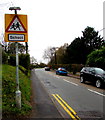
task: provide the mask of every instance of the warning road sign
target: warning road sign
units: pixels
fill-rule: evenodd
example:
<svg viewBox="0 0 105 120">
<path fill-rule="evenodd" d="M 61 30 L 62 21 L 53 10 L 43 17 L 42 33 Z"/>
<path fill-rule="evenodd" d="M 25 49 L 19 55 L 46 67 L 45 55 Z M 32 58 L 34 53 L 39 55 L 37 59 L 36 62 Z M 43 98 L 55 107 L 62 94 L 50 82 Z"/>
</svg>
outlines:
<svg viewBox="0 0 105 120">
<path fill-rule="evenodd" d="M 19 33 L 21 32 L 24 33 L 22 32 L 26 33 L 27 32 L 25 28 L 24 27 L 24 26 L 18 16 L 17 15 L 15 16 L 14 17 L 9 26 L 7 27 L 6 32 L 19 32 Z"/>
<path fill-rule="evenodd" d="M 28 38 L 27 27 L 27 15 L 23 15 L 13 14 L 5 14 L 5 41 L 8 42 L 28 42 Z M 18 39 L 15 39 L 16 38 Z"/>
</svg>

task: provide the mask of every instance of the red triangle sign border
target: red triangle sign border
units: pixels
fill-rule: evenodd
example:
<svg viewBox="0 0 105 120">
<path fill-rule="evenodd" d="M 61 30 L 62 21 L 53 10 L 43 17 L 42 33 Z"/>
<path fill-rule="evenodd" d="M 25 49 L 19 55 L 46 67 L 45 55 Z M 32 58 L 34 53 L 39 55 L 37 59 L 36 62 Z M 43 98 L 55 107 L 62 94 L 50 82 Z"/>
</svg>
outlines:
<svg viewBox="0 0 105 120">
<path fill-rule="evenodd" d="M 19 33 L 27 33 L 27 31 L 24 26 L 20 19 L 19 19 L 18 15 L 15 15 L 9 25 L 5 31 L 6 32 Z M 13 30 L 9 31 L 9 29 L 10 27 L 16 18 L 17 18 L 20 23 L 22 26 L 24 30 L 25 31 L 11 31 Z"/>
</svg>

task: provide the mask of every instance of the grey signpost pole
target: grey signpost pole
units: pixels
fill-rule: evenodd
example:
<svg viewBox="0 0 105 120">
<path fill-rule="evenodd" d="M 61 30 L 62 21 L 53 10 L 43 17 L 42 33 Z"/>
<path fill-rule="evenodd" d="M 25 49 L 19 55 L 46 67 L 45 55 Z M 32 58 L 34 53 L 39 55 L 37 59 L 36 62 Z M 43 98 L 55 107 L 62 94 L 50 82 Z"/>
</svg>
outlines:
<svg viewBox="0 0 105 120">
<path fill-rule="evenodd" d="M 19 89 L 19 67 L 18 54 L 18 42 L 16 42 L 16 89 L 17 87 L 16 94 L 16 106 L 19 108 L 21 108 L 21 91 Z"/>
<path fill-rule="evenodd" d="M 19 67 L 18 54 L 18 42 L 16 42 L 16 90 L 17 88 L 16 93 L 16 104 L 17 108 L 21 109 L 21 91 L 19 89 Z M 15 10 L 15 14 L 17 14 L 17 10 L 22 10 L 18 7 L 10 7 L 9 10 Z"/>
</svg>

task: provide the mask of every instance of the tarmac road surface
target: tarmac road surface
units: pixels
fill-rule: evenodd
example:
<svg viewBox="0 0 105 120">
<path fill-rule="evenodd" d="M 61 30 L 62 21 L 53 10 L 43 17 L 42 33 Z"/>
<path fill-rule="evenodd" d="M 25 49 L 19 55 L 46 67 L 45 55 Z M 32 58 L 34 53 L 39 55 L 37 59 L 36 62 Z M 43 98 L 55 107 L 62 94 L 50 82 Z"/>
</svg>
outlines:
<svg viewBox="0 0 105 120">
<path fill-rule="evenodd" d="M 36 74 L 34 69 L 31 73 L 32 86 L 33 100 L 33 104 L 32 108 L 33 106 L 33 111 L 30 117 L 31 118 L 36 118 L 40 119 L 43 118 L 43 120 L 45 119 L 49 119 L 48 118 L 53 120 L 53 119 L 55 120 L 57 118 L 63 119 L 62 117 L 55 106 L 46 90 L 42 84 L 40 80 L 40 78 L 39 80 Z"/>
<path fill-rule="evenodd" d="M 33 70 L 33 72 L 34 76 L 32 76 L 40 82 L 34 87 L 36 87 L 36 91 L 38 89 L 40 89 L 40 92 L 38 93 L 42 93 L 42 95 L 39 94 L 36 96 L 39 103 L 43 102 L 44 99 L 40 101 L 40 97 L 44 96 L 46 98 L 39 87 L 38 86 L 39 83 L 43 86 L 42 88 L 48 93 L 50 97 L 49 97 L 53 102 L 50 107 L 54 104 L 59 112 L 55 112 L 58 113 L 55 115 L 59 118 L 62 116 L 64 118 L 79 120 L 80 119 L 87 119 L 98 120 L 102 119 L 104 120 L 104 112 L 105 114 L 104 104 L 105 96 L 102 91 L 99 90 L 97 91 L 91 88 L 91 89 L 85 85 L 81 84 L 77 82 L 76 78 L 74 78 L 62 76 L 57 75 L 54 73 L 46 71 L 43 70 L 45 69 L 35 69 L 37 70 Z M 52 110 L 46 113 L 49 114 L 48 117 L 52 117 L 50 115 Z M 45 104 L 47 104 L 47 102 L 45 99 Z M 42 117 L 45 117 L 42 113 Z M 53 105 L 54 109 L 55 111 L 55 107 Z M 48 109 L 50 109 L 49 107 Z M 53 117 L 55 117 L 54 115 Z"/>
</svg>

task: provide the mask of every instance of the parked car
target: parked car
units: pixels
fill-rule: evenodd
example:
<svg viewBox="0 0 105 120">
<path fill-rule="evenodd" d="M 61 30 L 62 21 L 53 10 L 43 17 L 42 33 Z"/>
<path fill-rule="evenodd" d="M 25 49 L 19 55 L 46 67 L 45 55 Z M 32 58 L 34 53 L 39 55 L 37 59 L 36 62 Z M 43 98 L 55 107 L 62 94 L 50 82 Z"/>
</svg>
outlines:
<svg viewBox="0 0 105 120">
<path fill-rule="evenodd" d="M 64 68 L 58 68 L 58 70 L 56 70 L 56 74 L 59 75 L 67 75 L 68 73 L 66 69 Z"/>
<path fill-rule="evenodd" d="M 83 67 L 83 68 L 80 72 L 80 81 L 81 83 L 85 83 L 85 81 L 89 81 L 93 83 L 95 83 L 95 85 L 98 89 L 99 88 L 105 85 L 105 71 L 103 69 L 94 67 Z"/>
<path fill-rule="evenodd" d="M 50 71 L 50 67 L 45 67 L 45 71 Z"/>
</svg>

